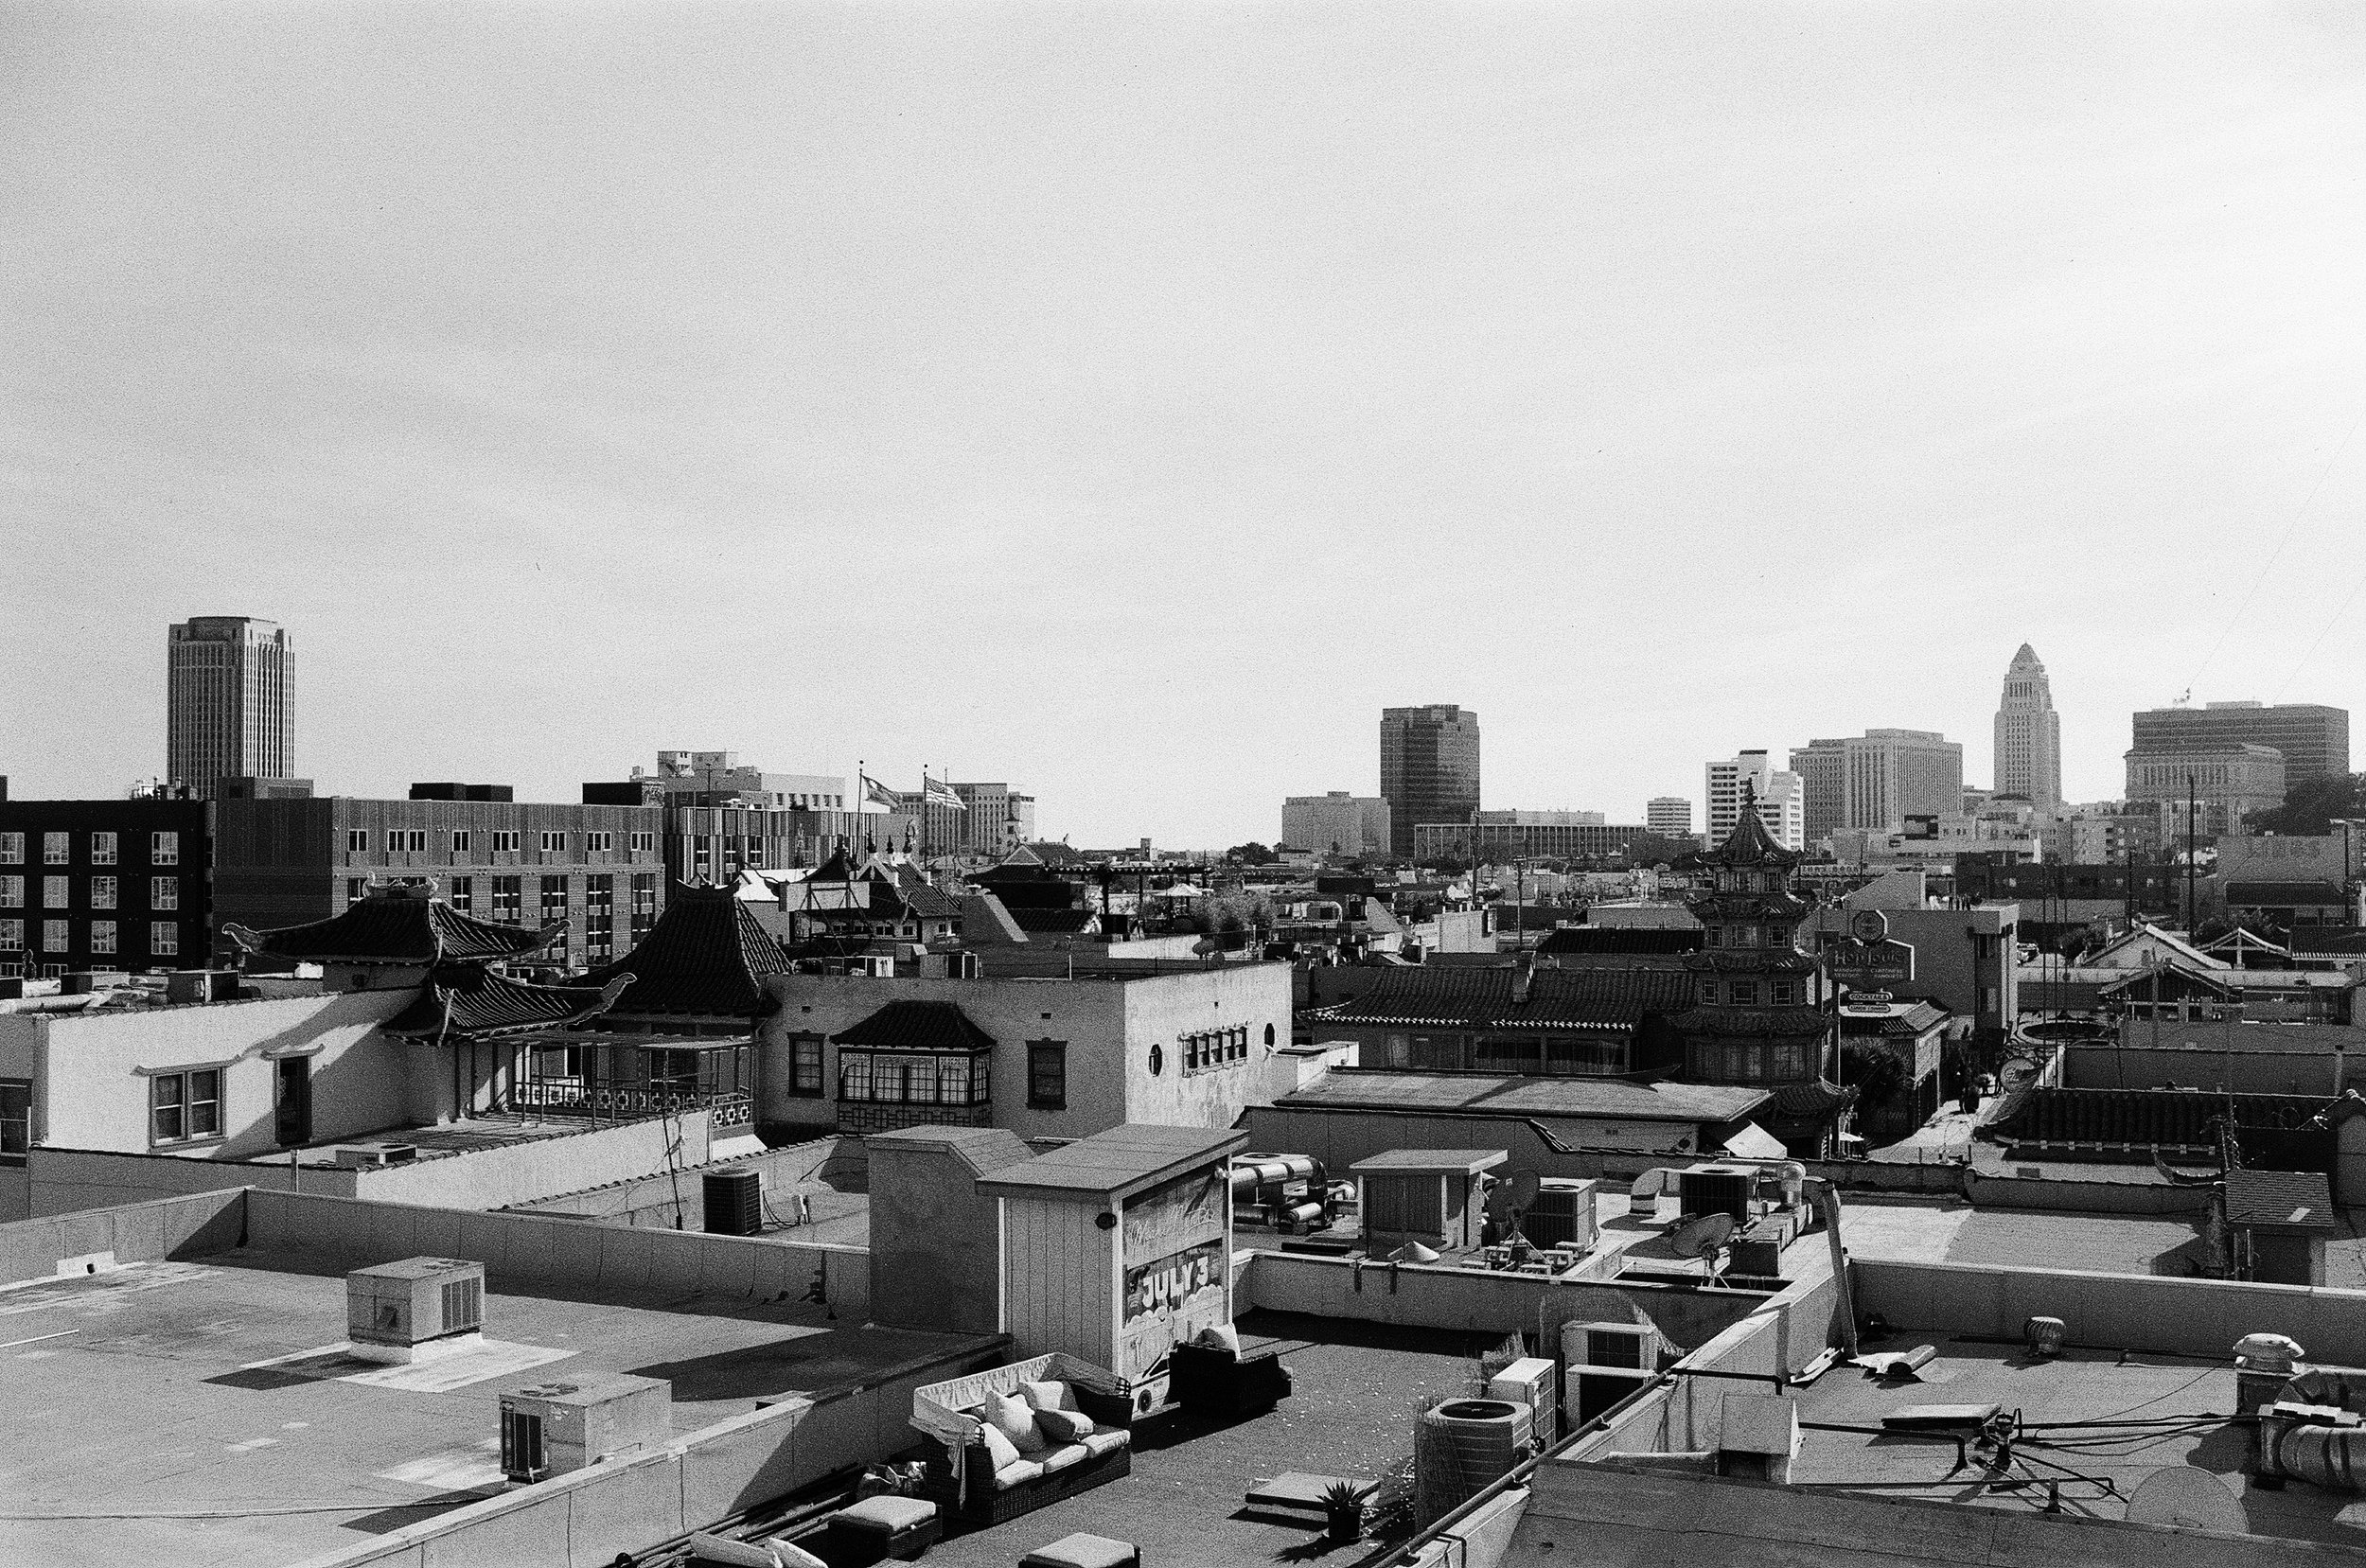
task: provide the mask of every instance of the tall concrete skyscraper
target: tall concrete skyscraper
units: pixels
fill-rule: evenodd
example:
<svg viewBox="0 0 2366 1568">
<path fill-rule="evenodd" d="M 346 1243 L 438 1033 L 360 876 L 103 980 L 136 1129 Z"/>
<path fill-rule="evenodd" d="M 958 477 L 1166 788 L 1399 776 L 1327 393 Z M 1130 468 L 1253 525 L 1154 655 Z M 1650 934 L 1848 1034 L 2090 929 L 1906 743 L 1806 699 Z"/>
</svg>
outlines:
<svg viewBox="0 0 2366 1568">
<path fill-rule="evenodd" d="M 1387 804 L 1391 854 L 1411 855 L 1416 826 L 1436 823 L 1467 823 L 1480 805 L 1480 735 L 1477 715 L 1454 704 L 1384 709 L 1380 727 L 1381 795 Z"/>
<path fill-rule="evenodd" d="M 209 797 L 223 777 L 288 778 L 291 773 L 288 633 L 274 623 L 241 617 L 197 617 L 168 629 L 168 779 L 191 785 Z"/>
<path fill-rule="evenodd" d="M 2012 661 L 2004 683 L 2001 704 L 1994 720 L 1994 793 L 2021 796 L 2042 807 L 2061 803 L 2059 720 L 2051 701 L 2050 688 L 2044 666 L 2029 644 L 2022 644 Z"/>
<path fill-rule="evenodd" d="M 1704 819 L 1708 844 L 1713 849 L 1722 844 L 1739 822 L 1744 780 L 1752 786 L 1760 821 L 1779 847 L 1796 852 L 1804 846 L 1804 794 L 1798 775 L 1774 768 L 1770 753 L 1761 749 L 1739 752 L 1733 759 L 1707 762 L 1704 772 Z"/>
</svg>

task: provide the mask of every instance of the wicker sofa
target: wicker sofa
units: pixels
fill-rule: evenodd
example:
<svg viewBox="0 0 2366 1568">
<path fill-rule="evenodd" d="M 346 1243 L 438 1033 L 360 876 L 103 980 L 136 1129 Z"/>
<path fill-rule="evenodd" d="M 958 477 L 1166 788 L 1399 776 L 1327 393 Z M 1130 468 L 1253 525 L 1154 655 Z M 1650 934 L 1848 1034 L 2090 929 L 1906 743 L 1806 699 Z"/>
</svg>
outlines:
<svg viewBox="0 0 2366 1568">
<path fill-rule="evenodd" d="M 1012 1519 L 1130 1472 L 1132 1405 L 1130 1385 L 1107 1370 L 1063 1354 L 1054 1353 L 918 1389 L 914 1392 L 912 1425 L 931 1438 L 919 1495 L 937 1504 L 945 1513 L 973 1524 L 988 1524 Z M 997 1468 L 984 1435 L 984 1404 L 989 1396 L 1016 1394 L 1023 1383 L 1066 1383 L 1078 1412 L 1091 1420 L 1091 1433 L 1080 1440 L 1051 1443 L 1040 1453 Z"/>
</svg>

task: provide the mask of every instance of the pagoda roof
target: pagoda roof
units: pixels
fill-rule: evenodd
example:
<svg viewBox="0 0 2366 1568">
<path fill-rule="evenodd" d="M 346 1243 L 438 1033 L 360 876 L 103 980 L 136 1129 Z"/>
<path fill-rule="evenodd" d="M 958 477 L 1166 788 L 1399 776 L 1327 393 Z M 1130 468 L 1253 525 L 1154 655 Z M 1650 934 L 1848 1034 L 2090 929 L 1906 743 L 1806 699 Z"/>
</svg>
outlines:
<svg viewBox="0 0 2366 1568">
<path fill-rule="evenodd" d="M 1804 856 L 1784 849 L 1774 841 L 1757 812 L 1755 791 L 1745 783 L 1742 806 L 1735 828 L 1719 847 L 1702 858 L 1704 864 L 1714 866 L 1788 869 L 1796 866 Z"/>
<path fill-rule="evenodd" d="M 1711 948 L 1680 955 L 1678 962 L 1688 972 L 1696 974 L 1757 973 L 1803 974 L 1814 972 L 1821 960 L 1793 947 L 1771 946 L 1751 948 Z"/>
<path fill-rule="evenodd" d="M 1556 927 L 1539 943 L 1534 950 L 1539 956 L 1589 955 L 1675 955 L 1702 949 L 1705 934 L 1698 928 L 1671 928 L 1581 925 Z"/>
<path fill-rule="evenodd" d="M 747 1018 L 768 1012 L 774 1004 L 762 984 L 769 977 L 790 971 L 790 964 L 779 945 L 730 888 L 677 887 L 651 932 L 625 958 L 574 978 L 574 985 L 604 987 L 621 977 L 631 982 L 608 1010 L 625 1016 L 669 1015 Z"/>
<path fill-rule="evenodd" d="M 1843 1087 L 1820 1078 L 1813 1081 L 1774 1085 L 1772 1090 L 1775 1111 L 1788 1118 L 1813 1119 L 1830 1116 L 1855 1103 L 1860 1096 L 1855 1086 Z"/>
<path fill-rule="evenodd" d="M 996 1045 L 995 1038 L 970 1020 L 956 1003 L 938 1000 L 903 999 L 891 1002 L 833 1037 L 839 1045 L 877 1048 L 964 1051 L 991 1050 Z"/>
<path fill-rule="evenodd" d="M 540 951 L 561 938 L 568 926 L 564 919 L 536 930 L 481 921 L 452 909 L 428 884 L 371 886 L 362 897 L 328 920 L 259 932 L 231 923 L 223 930 L 245 951 L 297 961 L 424 967 L 448 961 L 518 960 Z"/>
<path fill-rule="evenodd" d="M 433 1038 L 487 1038 L 526 1031 L 564 1028 L 604 1013 L 625 991 L 631 977 L 621 977 L 603 987 L 532 984 L 492 971 L 483 962 L 446 962 L 433 968 L 415 999 L 381 1028 L 391 1034 Z"/>
<path fill-rule="evenodd" d="M 1695 918 L 1704 922 L 1746 919 L 1775 919 L 1803 920 L 1813 907 L 1806 900 L 1789 891 L 1768 892 L 1760 891 L 1713 890 L 1686 901 L 1686 907 Z"/>
</svg>

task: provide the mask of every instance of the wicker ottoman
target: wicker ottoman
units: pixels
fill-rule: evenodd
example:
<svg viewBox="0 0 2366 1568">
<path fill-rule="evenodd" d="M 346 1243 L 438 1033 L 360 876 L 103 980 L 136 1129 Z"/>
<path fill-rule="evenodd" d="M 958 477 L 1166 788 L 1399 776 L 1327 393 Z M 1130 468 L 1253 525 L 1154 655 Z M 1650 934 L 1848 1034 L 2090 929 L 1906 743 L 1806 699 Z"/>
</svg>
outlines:
<svg viewBox="0 0 2366 1568">
<path fill-rule="evenodd" d="M 1080 1532 L 1069 1535 L 1026 1555 L 1020 1561 L 1020 1568 L 1140 1568 L 1141 1559 L 1138 1545 L 1092 1534 Z"/>
<path fill-rule="evenodd" d="M 830 1517 L 827 1541 L 833 1559 L 849 1563 L 874 1563 L 883 1559 L 916 1560 L 942 1536 L 943 1524 L 935 1504 L 909 1496 L 882 1495 L 856 1502 Z"/>
</svg>

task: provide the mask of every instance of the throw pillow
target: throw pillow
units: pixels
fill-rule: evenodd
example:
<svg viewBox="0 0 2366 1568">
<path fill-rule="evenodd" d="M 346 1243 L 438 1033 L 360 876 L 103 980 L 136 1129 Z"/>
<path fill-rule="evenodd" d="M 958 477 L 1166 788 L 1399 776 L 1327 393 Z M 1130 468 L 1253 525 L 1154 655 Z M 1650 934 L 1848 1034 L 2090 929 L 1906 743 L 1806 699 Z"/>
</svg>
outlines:
<svg viewBox="0 0 2366 1568">
<path fill-rule="evenodd" d="M 1037 1430 L 1033 1418 L 1034 1413 L 1023 1399 L 1015 1395 L 998 1394 L 988 1397 L 987 1405 L 990 1424 L 1006 1436 L 1021 1455 L 1038 1453 L 1046 1446 L 1045 1439 Z"/>
<path fill-rule="evenodd" d="M 1209 1325 L 1199 1331 L 1193 1343 L 1225 1350 L 1236 1356 L 1240 1353 L 1240 1338 L 1237 1329 L 1229 1323 Z"/>
<path fill-rule="evenodd" d="M 1010 1438 L 993 1422 L 989 1421 L 981 1425 L 981 1435 L 989 1455 L 989 1469 L 998 1472 L 1007 1466 L 1019 1462 L 1019 1453 Z"/>
<path fill-rule="evenodd" d="M 1095 1424 L 1091 1418 L 1079 1411 L 1054 1410 L 1035 1410 L 1034 1421 L 1046 1439 L 1056 1446 L 1081 1441 L 1094 1431 Z"/>
<path fill-rule="evenodd" d="M 1050 1410 L 1074 1411 L 1079 1408 L 1069 1384 L 1063 1381 L 1026 1382 L 1019 1385 L 1019 1391 L 1029 1405 L 1038 1412 Z"/>
<path fill-rule="evenodd" d="M 781 1568 L 828 1568 L 823 1560 L 791 1542 L 776 1540 L 768 1543 Z"/>
</svg>

